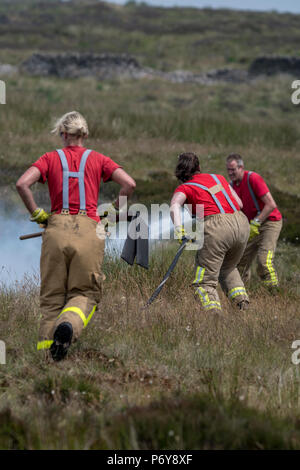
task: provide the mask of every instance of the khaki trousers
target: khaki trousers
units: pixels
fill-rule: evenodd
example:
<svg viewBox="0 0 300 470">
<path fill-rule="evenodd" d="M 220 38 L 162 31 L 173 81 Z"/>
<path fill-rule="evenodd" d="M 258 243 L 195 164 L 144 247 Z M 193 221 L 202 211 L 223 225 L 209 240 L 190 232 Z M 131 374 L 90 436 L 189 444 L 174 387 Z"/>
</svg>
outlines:
<svg viewBox="0 0 300 470">
<path fill-rule="evenodd" d="M 105 243 L 105 235 L 101 240 L 96 234 L 96 227 L 98 232 L 100 224 L 85 215 L 59 215 L 51 215 L 43 236 L 40 267 L 41 273 L 40 305 L 42 313 L 37 349 L 49 349 L 52 343 L 54 331 L 59 324 L 66 321 L 71 323 L 73 328 L 73 340 L 77 339 L 92 317 L 97 308 L 101 295 L 101 287 L 103 276 L 101 272 Z"/>
<path fill-rule="evenodd" d="M 236 267 L 242 256 L 246 246 L 249 235 L 249 226 L 248 219 L 240 210 L 232 214 L 219 214 L 207 217 L 204 223 L 204 246 L 196 253 L 196 273 L 193 285 L 197 287 L 196 291 L 196 295 L 200 300 L 201 305 L 206 311 L 211 310 L 220 311 L 221 307 L 220 300 L 216 289 L 219 281 L 223 290 L 226 294 L 235 304 L 245 300 L 249 301 L 244 284 Z"/>
<path fill-rule="evenodd" d="M 272 221 L 268 220 L 263 223 L 259 229 L 259 235 L 258 235 L 248 243 L 243 256 L 238 266 L 241 276 L 245 283 L 250 282 L 251 272 L 251 265 L 254 259 L 257 257 L 257 272 L 259 276 L 263 281 L 266 286 L 278 287 L 278 278 L 273 263 L 277 243 L 282 227 L 282 220 L 278 221 Z"/>
</svg>

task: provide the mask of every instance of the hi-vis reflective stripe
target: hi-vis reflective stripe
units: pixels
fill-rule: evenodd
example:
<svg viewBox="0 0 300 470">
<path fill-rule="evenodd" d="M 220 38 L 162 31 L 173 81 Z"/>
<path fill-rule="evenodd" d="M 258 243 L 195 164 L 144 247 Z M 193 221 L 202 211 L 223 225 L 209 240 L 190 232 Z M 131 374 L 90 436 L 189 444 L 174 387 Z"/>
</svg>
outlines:
<svg viewBox="0 0 300 470">
<path fill-rule="evenodd" d="M 61 312 L 57 318 L 58 318 L 62 315 L 68 311 L 70 311 L 79 315 L 83 322 L 85 328 L 91 319 L 93 315 L 95 312 L 97 305 L 95 305 L 90 313 L 87 318 L 81 309 L 77 307 L 69 307 L 65 309 Z"/>
<path fill-rule="evenodd" d="M 266 284 L 270 284 L 274 286 L 277 286 L 278 284 L 278 279 L 274 268 L 272 262 L 273 255 L 273 251 L 269 250 L 268 253 L 266 262 L 266 266 L 269 272 L 270 277 L 271 278 L 263 282 Z"/>
<path fill-rule="evenodd" d="M 69 210 L 69 177 L 78 178 L 79 193 L 80 201 L 80 210 L 86 211 L 86 206 L 85 185 L 84 180 L 85 172 L 85 168 L 88 157 L 92 150 L 86 149 L 82 155 L 78 172 L 70 172 L 67 159 L 62 149 L 57 149 L 58 154 L 60 158 L 63 171 L 63 209 Z"/>
<path fill-rule="evenodd" d="M 41 341 L 37 343 L 37 350 L 48 349 L 50 348 L 53 342 L 53 340 L 43 340 L 45 341 Z"/>
<path fill-rule="evenodd" d="M 238 287 L 231 289 L 228 293 L 228 297 L 231 299 L 233 299 L 238 296 L 240 295 L 244 295 L 247 296 L 246 289 L 243 287 Z"/>
<path fill-rule="evenodd" d="M 196 272 L 195 278 L 192 284 L 197 284 L 202 282 L 204 276 L 205 268 L 198 266 Z"/>
<path fill-rule="evenodd" d="M 221 310 L 221 305 L 219 301 L 211 301 L 207 293 L 204 288 L 199 287 L 196 291 L 197 294 L 199 295 L 202 306 L 207 310 L 214 309 Z"/>
<path fill-rule="evenodd" d="M 258 216 L 261 212 L 259 205 L 253 190 L 250 183 L 250 177 L 253 172 L 251 171 L 249 171 L 247 177 L 247 183 L 250 194 L 253 202 L 257 211 L 257 214 Z"/>
<path fill-rule="evenodd" d="M 214 174 L 210 174 L 210 175 L 214 180 L 218 184 L 214 186 L 209 188 L 206 186 L 202 185 L 198 183 L 183 183 L 190 186 L 195 186 L 200 188 L 210 193 L 220 212 L 224 215 L 225 211 L 221 203 L 216 195 L 220 192 L 222 192 L 226 199 L 229 204 L 233 210 L 233 212 L 236 212 L 237 210 L 232 201 L 224 186 L 221 183 L 218 177 Z"/>
</svg>

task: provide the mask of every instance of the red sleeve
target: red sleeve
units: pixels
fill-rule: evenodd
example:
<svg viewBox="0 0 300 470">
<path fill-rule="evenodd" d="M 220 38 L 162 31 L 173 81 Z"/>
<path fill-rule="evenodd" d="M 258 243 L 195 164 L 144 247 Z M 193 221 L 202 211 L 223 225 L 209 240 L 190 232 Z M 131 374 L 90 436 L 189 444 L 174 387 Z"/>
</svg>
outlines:
<svg viewBox="0 0 300 470">
<path fill-rule="evenodd" d="M 117 169 L 122 167 L 116 163 L 108 157 L 101 155 L 103 161 L 102 162 L 102 176 L 103 182 L 107 182 L 111 180 L 112 173 Z"/>
<path fill-rule="evenodd" d="M 180 192 L 186 195 L 187 199 L 188 198 L 190 190 L 191 189 L 187 186 L 183 184 L 179 186 L 175 189 L 174 194 L 178 192 Z"/>
<path fill-rule="evenodd" d="M 258 198 L 260 198 L 270 191 L 264 180 L 260 175 L 256 173 L 252 173 L 250 176 L 250 184 L 255 194 Z"/>
<path fill-rule="evenodd" d="M 41 175 L 40 182 L 44 184 L 47 180 L 48 175 L 49 163 L 49 158 L 47 153 L 42 156 L 34 163 L 31 166 L 38 168 L 41 173 Z"/>
</svg>

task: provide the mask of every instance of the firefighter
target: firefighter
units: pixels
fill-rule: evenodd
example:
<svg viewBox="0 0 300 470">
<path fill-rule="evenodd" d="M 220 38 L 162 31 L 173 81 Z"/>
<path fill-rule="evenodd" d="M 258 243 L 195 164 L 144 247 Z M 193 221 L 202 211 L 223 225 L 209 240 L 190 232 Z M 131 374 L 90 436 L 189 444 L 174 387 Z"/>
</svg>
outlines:
<svg viewBox="0 0 300 470">
<path fill-rule="evenodd" d="M 197 215 L 199 205 L 204 205 L 204 240 L 203 247 L 196 252 L 196 267 L 193 285 L 196 289 L 195 293 L 205 311 L 209 311 L 220 314 L 222 309 L 217 291 L 218 281 L 230 300 L 241 309 L 246 309 L 249 303 L 249 299 L 244 284 L 236 267 L 242 257 L 249 235 L 249 225 L 246 217 L 240 209 L 241 202 L 224 177 L 220 175 L 201 173 L 198 157 L 193 153 L 183 153 L 179 157 L 175 175 L 183 183 L 175 190 L 171 203 L 171 215 L 175 228 L 175 234 L 180 243 L 186 235 L 185 230 L 181 223 L 181 209 L 184 204 L 190 204 L 194 215 Z"/>
<path fill-rule="evenodd" d="M 238 266 L 240 272 L 245 283 L 249 282 L 251 274 L 251 265 L 256 256 L 258 261 L 257 271 L 265 286 L 276 290 L 278 287 L 278 277 L 273 263 L 276 246 L 282 227 L 282 216 L 263 178 L 258 174 L 254 172 L 245 170 L 242 158 L 239 154 L 231 154 L 226 158 L 227 170 L 232 186 L 243 202 L 243 211 L 246 215 L 250 224 L 250 237 L 244 254 Z"/>
<path fill-rule="evenodd" d="M 103 277 L 101 270 L 105 244 L 105 231 L 97 211 L 97 207 L 100 182 L 114 181 L 121 186 L 118 198 L 108 209 L 109 214 L 118 212 L 120 195 L 130 197 L 135 187 L 135 181 L 114 161 L 98 152 L 85 148 L 84 141 L 88 135 L 88 124 L 80 113 L 72 111 L 59 118 L 52 132 L 61 137 L 64 148 L 46 153 L 42 156 L 19 178 L 16 187 L 26 207 L 31 215 L 30 220 L 39 224 L 47 224 L 43 236 L 40 265 L 41 273 L 40 304 L 42 315 L 37 346 L 38 350 L 50 350 L 53 359 L 59 361 L 65 357 L 71 342 L 76 341 L 93 316 L 100 300 Z M 45 183 L 47 180 L 51 204 L 51 215 L 37 205 L 30 188 L 35 182 Z"/>
</svg>

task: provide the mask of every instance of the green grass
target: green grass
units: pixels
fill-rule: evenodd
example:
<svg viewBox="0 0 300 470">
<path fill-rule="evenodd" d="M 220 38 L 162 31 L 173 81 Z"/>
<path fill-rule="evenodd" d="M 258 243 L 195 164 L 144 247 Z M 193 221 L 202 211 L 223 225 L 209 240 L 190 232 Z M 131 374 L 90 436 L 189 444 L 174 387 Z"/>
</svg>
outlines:
<svg viewBox="0 0 300 470">
<path fill-rule="evenodd" d="M 187 68 L 196 71 L 225 66 L 244 68 L 259 54 L 278 54 L 299 55 L 298 47 L 299 41 L 299 15 L 251 12 L 242 12 L 220 9 L 216 10 L 207 8 L 201 9 L 154 8 L 143 4 L 122 7 L 93 0 L 64 3 L 52 1 L 23 0 L 25 1 L 3 1 L 0 7 L 1 18 L 0 33 L 1 60 L 10 62 L 13 55 L 16 63 L 34 50 L 57 51 L 83 51 L 120 53 L 125 51 L 138 57 L 143 65 L 166 70 Z"/>
<path fill-rule="evenodd" d="M 50 134 L 53 119 L 74 108 L 73 95 L 77 97 L 75 107 L 86 116 L 90 129 L 90 138 L 87 145 L 109 156 L 122 165 L 137 180 L 137 188 L 133 200 L 147 204 L 168 202 L 177 184 L 174 174 L 177 155 L 184 151 L 194 151 L 199 155 L 202 171 L 225 174 L 225 160 L 228 153 L 239 152 L 243 156 L 247 168 L 261 173 L 268 183 L 285 219 L 285 223 L 281 238 L 295 243 L 300 237 L 298 194 L 300 169 L 299 144 L 300 126 L 297 117 L 298 107 L 292 104 L 290 98 L 290 79 L 282 77 L 256 81 L 252 84 L 203 86 L 170 84 L 160 80 L 148 81 L 103 82 L 100 87 L 96 79 L 60 80 L 53 78 L 35 78 L 16 76 L 7 80 L 8 103 L 0 118 L 3 148 L 0 154 L 0 176 L 2 185 L 14 185 L 18 177 L 43 153 L 59 146 L 61 141 Z M 101 195 L 108 199 L 116 196 L 118 189 L 115 185 L 103 185 Z M 45 192 L 41 191 L 41 199 L 45 205 Z"/>
</svg>

